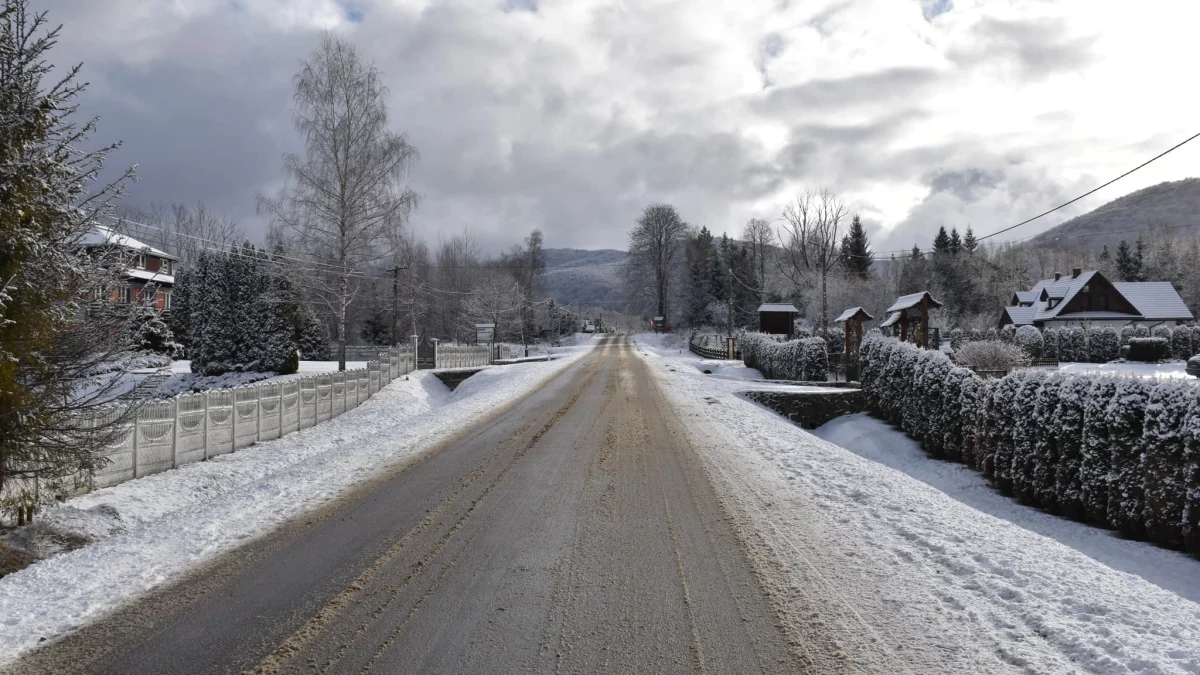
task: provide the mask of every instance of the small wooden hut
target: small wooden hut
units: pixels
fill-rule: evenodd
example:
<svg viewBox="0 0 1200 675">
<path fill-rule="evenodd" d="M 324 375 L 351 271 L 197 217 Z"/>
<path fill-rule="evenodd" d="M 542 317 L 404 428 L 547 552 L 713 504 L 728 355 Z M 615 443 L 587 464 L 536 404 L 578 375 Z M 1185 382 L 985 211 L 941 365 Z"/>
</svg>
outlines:
<svg viewBox="0 0 1200 675">
<path fill-rule="evenodd" d="M 786 335 L 789 340 L 794 336 L 794 318 L 799 314 L 799 310 L 790 304 L 774 303 L 762 304 L 758 309 L 759 321 L 759 331 L 764 333 L 778 335 Z"/>
<path fill-rule="evenodd" d="M 889 316 L 881 326 L 890 326 L 899 323 L 899 338 L 903 341 L 909 341 L 910 315 L 915 314 L 916 325 L 912 333 L 911 341 L 923 348 L 928 348 L 929 324 L 929 314 L 930 310 L 942 307 L 942 303 L 933 298 L 928 290 L 899 297 L 887 310 Z"/>
</svg>

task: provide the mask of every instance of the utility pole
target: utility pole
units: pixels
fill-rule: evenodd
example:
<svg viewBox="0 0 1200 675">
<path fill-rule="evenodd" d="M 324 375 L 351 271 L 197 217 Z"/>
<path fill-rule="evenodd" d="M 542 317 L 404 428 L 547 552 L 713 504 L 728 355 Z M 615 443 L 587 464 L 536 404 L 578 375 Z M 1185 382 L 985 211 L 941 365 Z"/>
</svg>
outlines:
<svg viewBox="0 0 1200 675">
<path fill-rule="evenodd" d="M 398 292 L 400 267 L 397 265 L 392 268 L 392 275 L 393 279 L 392 290 L 392 309 L 391 332 L 391 342 L 393 346 L 398 344 L 398 321 L 399 307 Z"/>
</svg>

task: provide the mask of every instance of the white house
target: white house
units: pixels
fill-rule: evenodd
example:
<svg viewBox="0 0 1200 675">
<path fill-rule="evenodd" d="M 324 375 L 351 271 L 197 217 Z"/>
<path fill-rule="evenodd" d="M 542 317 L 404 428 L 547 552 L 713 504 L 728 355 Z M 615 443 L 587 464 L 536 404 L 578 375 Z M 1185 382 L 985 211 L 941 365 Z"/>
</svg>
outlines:
<svg viewBox="0 0 1200 675">
<path fill-rule="evenodd" d="M 1069 277 L 1055 273 L 1054 278 L 1040 281 L 1030 290 L 1015 293 L 1009 306 L 1002 311 L 998 327 L 1031 325 L 1041 328 L 1064 328 L 1068 327 L 1144 325 L 1151 327 L 1161 324 L 1182 324 L 1195 318 L 1170 282 L 1111 282 L 1098 271 L 1084 271 L 1075 267 Z"/>
</svg>

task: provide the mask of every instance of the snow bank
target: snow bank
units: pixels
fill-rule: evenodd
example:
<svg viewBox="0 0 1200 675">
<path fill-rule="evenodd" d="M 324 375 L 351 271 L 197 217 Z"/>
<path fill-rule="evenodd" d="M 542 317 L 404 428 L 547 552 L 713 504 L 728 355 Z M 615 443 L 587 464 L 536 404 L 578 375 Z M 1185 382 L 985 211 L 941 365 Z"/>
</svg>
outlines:
<svg viewBox="0 0 1200 675">
<path fill-rule="evenodd" d="M 427 371 L 394 381 L 360 406 L 331 421 L 227 455 L 87 494 L 45 513 L 45 523 L 98 540 L 88 546 L 44 560 L 0 580 L 0 668 L 42 639 L 58 636 L 216 556 L 265 533 L 294 516 L 325 503 L 347 489 L 432 446 L 532 390 L 582 357 L 588 347 L 563 349 L 564 359 L 485 369 L 451 393 Z"/>
<path fill-rule="evenodd" d="M 1200 605 L 1138 577 L 1119 571 L 1057 541 L 971 507 L 922 482 L 815 437 L 766 410 L 733 395 L 746 384 L 711 378 L 662 358 L 646 359 L 666 396 L 679 412 L 690 441 L 710 468 L 718 488 L 730 499 L 767 586 L 799 648 L 818 666 L 837 671 L 932 673 L 1001 672 L 1200 673 Z"/>
</svg>

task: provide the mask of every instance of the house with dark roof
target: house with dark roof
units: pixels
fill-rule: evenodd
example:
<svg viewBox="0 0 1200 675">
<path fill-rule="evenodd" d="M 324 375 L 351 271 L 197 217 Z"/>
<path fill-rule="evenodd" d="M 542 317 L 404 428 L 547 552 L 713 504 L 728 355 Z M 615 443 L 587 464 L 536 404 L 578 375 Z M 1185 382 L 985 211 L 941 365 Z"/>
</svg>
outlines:
<svg viewBox="0 0 1200 675">
<path fill-rule="evenodd" d="M 1195 318 L 1170 282 L 1111 282 L 1098 271 L 1084 271 L 1076 267 L 1069 276 L 1056 273 L 1053 278 L 1040 281 L 1030 290 L 1014 293 L 1010 306 L 1003 309 L 998 322 L 998 327 L 1031 325 L 1041 328 L 1064 328 L 1068 327 L 1144 325 L 1151 327 L 1160 324 L 1182 324 Z"/>
</svg>

